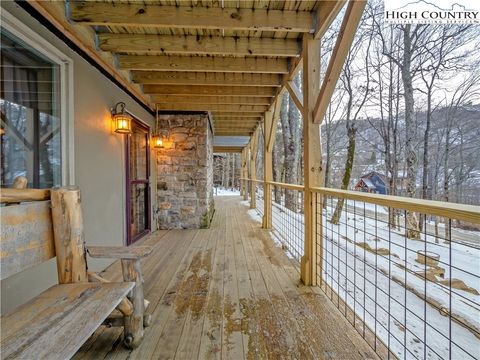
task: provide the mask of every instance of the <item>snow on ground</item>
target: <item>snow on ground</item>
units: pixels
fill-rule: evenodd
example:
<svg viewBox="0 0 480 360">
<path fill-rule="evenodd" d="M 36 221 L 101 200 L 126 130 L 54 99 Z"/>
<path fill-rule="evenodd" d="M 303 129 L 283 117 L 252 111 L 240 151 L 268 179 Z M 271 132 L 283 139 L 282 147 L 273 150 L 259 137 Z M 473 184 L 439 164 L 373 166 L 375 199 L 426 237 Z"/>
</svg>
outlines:
<svg viewBox="0 0 480 360">
<path fill-rule="evenodd" d="M 252 219 L 253 220 L 257 222 L 262 223 L 262 219 L 261 217 L 255 209 L 249 209 L 247 212 L 248 214 Z"/>
<path fill-rule="evenodd" d="M 457 319 L 480 332 L 480 295 L 448 287 L 448 279 L 460 279 L 468 286 L 480 292 L 480 249 L 464 243 L 454 242 L 449 243 L 436 239 L 433 235 L 423 234 L 422 241 L 406 239 L 402 230 L 392 230 L 387 223 L 377 220 L 371 213 L 389 214 L 386 208 L 349 200 L 337 226 L 326 220 L 331 218 L 334 208 L 329 205 L 323 215 L 324 235 L 324 250 L 323 275 L 327 282 L 381 340 L 401 359 L 480 359 L 480 333 L 466 327 L 459 324 Z M 299 261 L 303 253 L 303 214 L 294 212 L 274 202 L 272 239 L 278 244 L 279 239 L 287 248 L 290 256 Z M 426 270 L 425 265 L 415 262 L 418 250 L 433 252 L 440 256 L 439 266 L 445 270 L 444 277 L 447 281 L 447 285 L 424 280 L 422 276 Z M 249 210 L 250 217 L 261 223 L 261 217 L 257 212 L 263 212 L 263 201 L 257 197 L 257 211 Z M 472 232 L 477 239 L 480 244 L 480 232 Z M 377 250 L 382 249 L 382 256 Z M 424 301 L 426 293 L 428 302 Z"/>
<path fill-rule="evenodd" d="M 215 196 L 239 196 L 240 194 L 239 190 L 237 189 L 228 189 L 221 187 L 215 187 L 213 190 L 214 197 Z"/>
</svg>

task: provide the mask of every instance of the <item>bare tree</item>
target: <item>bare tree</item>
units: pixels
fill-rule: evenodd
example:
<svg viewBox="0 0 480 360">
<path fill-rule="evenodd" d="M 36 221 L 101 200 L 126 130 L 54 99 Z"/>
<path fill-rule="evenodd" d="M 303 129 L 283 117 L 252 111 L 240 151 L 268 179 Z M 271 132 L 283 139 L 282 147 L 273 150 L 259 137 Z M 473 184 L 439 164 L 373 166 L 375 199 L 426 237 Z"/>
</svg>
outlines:
<svg viewBox="0 0 480 360">
<path fill-rule="evenodd" d="M 351 49 L 346 59 L 340 80 L 347 99 L 345 107 L 346 115 L 346 120 L 345 124 L 347 132 L 348 142 L 345 164 L 341 187 L 344 190 L 348 189 L 355 156 L 356 136 L 357 130 L 356 121 L 366 102 L 370 94 L 370 72 L 369 63 L 370 49 L 373 37 L 373 33 L 371 30 L 371 25 L 366 26 L 365 15 L 369 14 L 366 12 L 362 21 Z M 343 198 L 338 200 L 331 221 L 334 224 L 338 224 L 345 200 Z M 360 66 L 354 60 L 363 49 L 364 61 Z M 366 48 L 362 45 L 365 38 L 368 42 Z M 364 78 L 359 77 L 359 73 L 364 74 Z"/>
</svg>

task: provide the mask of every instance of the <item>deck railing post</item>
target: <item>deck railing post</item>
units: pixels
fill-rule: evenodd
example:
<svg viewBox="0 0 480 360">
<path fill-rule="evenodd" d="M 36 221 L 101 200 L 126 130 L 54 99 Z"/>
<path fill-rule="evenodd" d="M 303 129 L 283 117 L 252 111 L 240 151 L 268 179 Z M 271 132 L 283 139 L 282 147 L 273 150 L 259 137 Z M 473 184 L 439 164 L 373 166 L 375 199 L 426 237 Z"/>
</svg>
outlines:
<svg viewBox="0 0 480 360">
<path fill-rule="evenodd" d="M 240 154 L 240 196 L 244 196 L 244 154 L 245 152 L 243 148 Z"/>
<path fill-rule="evenodd" d="M 272 150 L 268 147 L 269 135 L 271 132 L 271 128 L 273 125 L 273 111 L 266 111 L 264 119 L 264 129 L 263 133 L 264 145 L 263 167 L 264 171 L 264 184 L 263 188 L 264 206 L 264 213 L 262 225 L 263 229 L 272 229 L 272 199 L 271 186 L 269 182 L 273 181 L 273 177 Z"/>
<path fill-rule="evenodd" d="M 255 210 L 256 204 L 256 185 L 254 180 L 256 179 L 256 157 L 257 153 L 258 127 L 251 136 L 250 145 L 250 193 L 251 197 L 250 202 L 250 208 Z"/>
<path fill-rule="evenodd" d="M 318 211 L 322 210 L 317 208 L 318 203 L 312 193 L 311 188 L 321 186 L 323 178 L 322 171 L 320 133 L 320 126 L 314 123 L 313 112 L 319 92 L 320 78 L 320 40 L 315 39 L 309 34 L 305 34 L 303 38 L 303 108 L 302 112 L 304 124 L 303 128 L 304 150 L 304 184 L 305 188 L 304 199 L 304 222 L 305 224 L 304 255 L 301 260 L 301 279 L 305 285 L 316 285 L 318 267 L 317 266 L 317 250 L 318 250 L 320 257 L 318 261 L 321 265 L 323 252 L 321 246 L 322 216 L 317 217 Z M 320 248 L 317 248 L 317 239 L 320 239 Z"/>
</svg>

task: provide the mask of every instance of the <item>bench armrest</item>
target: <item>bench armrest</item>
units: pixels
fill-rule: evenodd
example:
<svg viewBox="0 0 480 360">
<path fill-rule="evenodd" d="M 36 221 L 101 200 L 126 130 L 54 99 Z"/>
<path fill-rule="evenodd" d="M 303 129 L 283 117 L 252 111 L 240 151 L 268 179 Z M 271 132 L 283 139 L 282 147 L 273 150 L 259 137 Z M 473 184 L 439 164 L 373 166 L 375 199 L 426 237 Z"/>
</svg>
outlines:
<svg viewBox="0 0 480 360">
<path fill-rule="evenodd" d="M 128 259 L 137 259 L 142 258 L 148 255 L 152 252 L 153 248 L 148 246 L 135 246 L 131 247 L 117 246 L 87 246 L 87 251 L 89 255 L 93 258 L 105 258 Z"/>
</svg>

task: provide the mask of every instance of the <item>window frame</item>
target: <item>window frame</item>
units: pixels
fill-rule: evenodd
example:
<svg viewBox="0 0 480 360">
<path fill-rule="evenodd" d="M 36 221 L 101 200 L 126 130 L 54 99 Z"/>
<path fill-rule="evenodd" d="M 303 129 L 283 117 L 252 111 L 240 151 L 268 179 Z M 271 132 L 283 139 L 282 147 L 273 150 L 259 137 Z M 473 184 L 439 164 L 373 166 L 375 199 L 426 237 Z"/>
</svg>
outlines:
<svg viewBox="0 0 480 360">
<path fill-rule="evenodd" d="M 74 92 L 73 79 L 73 60 L 48 41 L 43 37 L 28 27 L 27 25 L 4 9 L 1 10 L 1 27 L 33 49 L 45 56 L 48 60 L 59 66 L 60 70 L 60 116 L 61 170 L 61 186 L 75 185 L 74 158 L 74 115 L 73 96 Z"/>
</svg>

